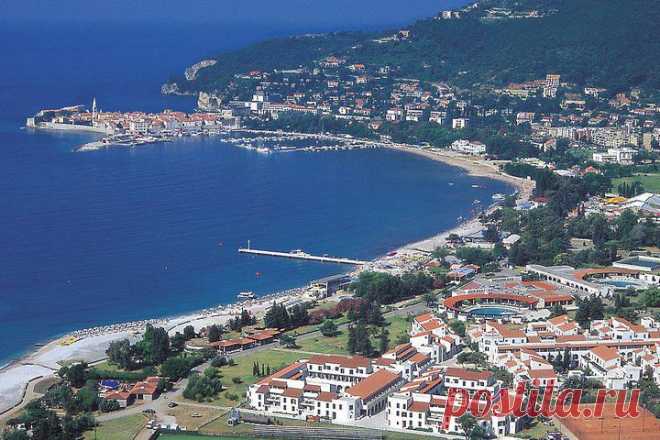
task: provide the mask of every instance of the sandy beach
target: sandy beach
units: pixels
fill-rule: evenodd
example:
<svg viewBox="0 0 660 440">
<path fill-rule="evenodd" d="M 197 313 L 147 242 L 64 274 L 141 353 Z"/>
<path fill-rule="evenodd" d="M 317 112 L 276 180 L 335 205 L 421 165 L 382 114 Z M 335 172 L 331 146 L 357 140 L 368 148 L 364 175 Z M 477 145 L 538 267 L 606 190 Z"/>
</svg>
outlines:
<svg viewBox="0 0 660 440">
<path fill-rule="evenodd" d="M 305 299 L 306 289 L 298 288 L 265 296 L 238 304 L 222 305 L 179 316 L 117 324 L 75 331 L 64 337 L 52 341 L 30 354 L 0 369 L 0 420 L 14 415 L 12 409 L 21 402 L 28 387 L 43 378 L 54 375 L 63 364 L 72 361 L 82 361 L 93 363 L 105 359 L 105 352 L 111 341 L 127 338 L 132 341 L 138 340 L 148 323 L 166 328 L 171 335 L 181 330 L 187 325 L 192 325 L 197 330 L 212 324 L 225 324 L 244 308 L 257 316 L 263 315 L 274 299 L 285 303 Z M 449 152 L 432 149 L 424 149 L 408 145 L 388 144 L 378 144 L 379 146 L 418 155 L 464 169 L 471 175 L 501 180 L 514 185 L 518 190 L 520 199 L 528 199 L 531 195 L 535 182 L 503 174 L 498 168 L 496 163 Z M 401 246 L 401 251 L 430 251 L 445 244 L 445 240 L 450 233 L 462 235 L 474 233 L 481 229 L 478 219 L 469 219 L 452 229 L 418 242 Z M 347 140 L 336 136 L 321 135 L 325 138 Z M 379 261 L 382 256 L 372 261 Z M 362 140 L 352 139 L 358 142 Z"/>
</svg>

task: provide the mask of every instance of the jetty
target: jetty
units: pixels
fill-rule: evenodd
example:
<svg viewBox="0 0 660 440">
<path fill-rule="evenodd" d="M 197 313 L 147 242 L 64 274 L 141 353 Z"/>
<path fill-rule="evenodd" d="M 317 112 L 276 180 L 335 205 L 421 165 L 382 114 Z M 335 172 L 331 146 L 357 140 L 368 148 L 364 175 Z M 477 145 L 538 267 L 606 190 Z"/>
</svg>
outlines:
<svg viewBox="0 0 660 440">
<path fill-rule="evenodd" d="M 251 248 L 249 244 L 247 248 L 239 248 L 239 253 L 275 257 L 315 261 L 327 263 L 354 265 L 360 266 L 369 263 L 366 261 L 358 260 L 354 259 L 328 256 L 329 255 L 319 256 L 310 254 L 298 249 L 287 252 L 263 250 Z"/>
</svg>

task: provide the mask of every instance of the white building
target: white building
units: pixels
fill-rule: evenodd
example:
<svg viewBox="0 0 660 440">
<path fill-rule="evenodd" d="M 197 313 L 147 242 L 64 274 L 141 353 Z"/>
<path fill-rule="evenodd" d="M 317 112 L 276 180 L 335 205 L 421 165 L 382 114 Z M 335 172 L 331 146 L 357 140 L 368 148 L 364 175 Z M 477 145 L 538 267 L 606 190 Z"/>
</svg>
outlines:
<svg viewBox="0 0 660 440">
<path fill-rule="evenodd" d="M 447 433 L 462 434 L 458 416 L 450 416 L 445 419 L 445 411 L 448 404 L 448 397 L 423 393 L 406 392 L 392 394 L 388 400 L 386 417 L 388 425 L 393 428 L 402 429 L 430 430 L 435 433 Z M 486 432 L 497 437 L 501 437 L 518 432 L 520 423 L 512 416 L 499 416 L 494 414 L 492 410 L 486 411 L 483 407 L 485 414 L 475 415 L 478 423 Z"/>
<path fill-rule="evenodd" d="M 314 358 L 297 362 L 250 386 L 247 391 L 247 396 L 250 407 L 268 414 L 286 416 L 301 419 L 313 416 L 340 423 L 349 423 L 366 416 L 373 416 L 385 408 L 388 395 L 397 389 L 405 382 L 400 373 L 384 367 L 374 372 L 370 360 L 360 357 L 328 356 L 315 356 Z"/>
<path fill-rule="evenodd" d="M 477 141 L 471 141 L 462 139 L 454 141 L 451 145 L 452 150 L 466 154 L 475 155 L 481 155 L 486 153 L 486 145 L 482 143 Z"/>
<path fill-rule="evenodd" d="M 452 121 L 452 129 L 463 129 L 467 127 L 469 123 L 469 118 L 453 118 Z"/>
<path fill-rule="evenodd" d="M 593 161 L 601 163 L 605 163 L 632 164 L 637 151 L 630 148 L 623 147 L 619 148 L 610 148 L 605 152 L 593 152 Z"/>
</svg>

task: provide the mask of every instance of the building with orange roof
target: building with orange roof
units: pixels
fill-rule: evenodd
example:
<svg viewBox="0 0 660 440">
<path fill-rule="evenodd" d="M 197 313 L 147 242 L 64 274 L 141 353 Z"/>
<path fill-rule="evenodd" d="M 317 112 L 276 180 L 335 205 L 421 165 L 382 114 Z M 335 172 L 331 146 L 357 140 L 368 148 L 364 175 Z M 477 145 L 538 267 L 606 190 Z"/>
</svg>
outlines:
<svg viewBox="0 0 660 440">
<path fill-rule="evenodd" d="M 148 377 L 143 381 L 138 382 L 130 389 L 129 394 L 134 397 L 135 400 L 151 401 L 156 399 L 160 392 L 159 388 L 158 386 L 161 378 L 154 376 Z"/>
<path fill-rule="evenodd" d="M 360 400 L 360 405 L 359 416 L 372 416 L 385 409 L 389 393 L 393 391 L 405 382 L 400 373 L 396 373 L 385 369 L 381 369 L 346 390 L 347 395 Z"/>
<path fill-rule="evenodd" d="M 401 374 L 388 368 L 382 368 L 374 371 L 368 359 L 357 357 L 353 358 L 338 356 L 315 356 L 314 364 L 309 360 L 302 360 L 283 369 L 249 387 L 247 391 L 247 397 L 251 407 L 271 415 L 282 415 L 304 419 L 311 417 L 343 423 L 349 423 L 365 416 L 372 416 L 384 409 L 387 396 L 405 382 Z M 348 385 L 344 374 L 323 376 L 318 373 L 312 374 L 310 368 L 319 366 L 331 368 L 364 368 L 366 359 L 369 373 Z"/>
</svg>

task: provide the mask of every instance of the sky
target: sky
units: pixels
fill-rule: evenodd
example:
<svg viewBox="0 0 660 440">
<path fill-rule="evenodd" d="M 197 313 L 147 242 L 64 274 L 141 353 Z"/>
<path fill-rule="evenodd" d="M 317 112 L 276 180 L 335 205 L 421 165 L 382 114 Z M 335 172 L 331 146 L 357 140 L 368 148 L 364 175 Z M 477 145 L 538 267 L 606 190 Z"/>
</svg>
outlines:
<svg viewBox="0 0 660 440">
<path fill-rule="evenodd" d="M 362 27 L 369 28 L 406 23 L 418 18 L 430 16 L 441 10 L 466 3 L 465 0 L 191 0 L 0 0 L 0 20 L 8 22 L 29 21 L 93 22 L 98 21 L 152 21 L 214 23 L 243 23 L 247 25 L 269 21 L 278 26 L 300 28 L 301 23 L 306 23 L 314 28 L 335 27 L 356 29 Z"/>
</svg>

